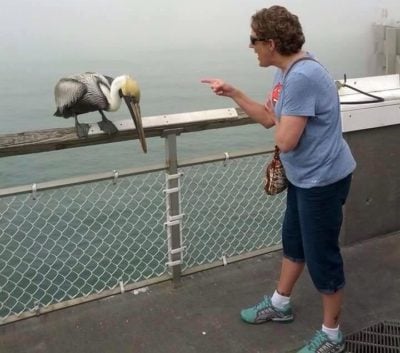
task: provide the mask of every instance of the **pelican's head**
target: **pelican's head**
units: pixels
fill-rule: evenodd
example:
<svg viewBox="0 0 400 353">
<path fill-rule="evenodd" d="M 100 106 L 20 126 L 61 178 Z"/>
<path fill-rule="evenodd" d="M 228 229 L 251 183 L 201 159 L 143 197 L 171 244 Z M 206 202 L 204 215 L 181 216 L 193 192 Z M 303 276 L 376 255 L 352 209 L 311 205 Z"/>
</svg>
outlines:
<svg viewBox="0 0 400 353">
<path fill-rule="evenodd" d="M 140 99 L 140 89 L 138 84 L 136 80 L 135 80 L 131 77 L 127 75 L 125 75 L 121 87 L 122 96 L 125 97 L 129 97 L 138 103 L 139 103 Z"/>
<path fill-rule="evenodd" d="M 139 103 L 140 99 L 140 89 L 138 84 L 136 80 L 129 76 L 125 75 L 120 87 L 121 92 L 122 96 L 126 103 L 131 115 L 138 134 L 139 139 L 140 139 L 143 151 L 147 153 L 147 146 L 144 134 L 143 126 L 141 116 L 141 112 Z"/>
</svg>

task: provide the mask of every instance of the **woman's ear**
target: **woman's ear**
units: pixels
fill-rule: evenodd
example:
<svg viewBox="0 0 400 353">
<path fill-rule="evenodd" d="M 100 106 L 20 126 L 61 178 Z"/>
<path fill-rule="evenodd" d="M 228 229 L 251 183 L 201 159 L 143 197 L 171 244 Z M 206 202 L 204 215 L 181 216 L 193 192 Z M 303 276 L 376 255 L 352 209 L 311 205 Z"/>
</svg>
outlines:
<svg viewBox="0 0 400 353">
<path fill-rule="evenodd" d="M 269 48 L 271 52 L 275 49 L 276 45 L 275 47 L 275 43 L 273 39 L 269 39 L 267 43 Z"/>
</svg>

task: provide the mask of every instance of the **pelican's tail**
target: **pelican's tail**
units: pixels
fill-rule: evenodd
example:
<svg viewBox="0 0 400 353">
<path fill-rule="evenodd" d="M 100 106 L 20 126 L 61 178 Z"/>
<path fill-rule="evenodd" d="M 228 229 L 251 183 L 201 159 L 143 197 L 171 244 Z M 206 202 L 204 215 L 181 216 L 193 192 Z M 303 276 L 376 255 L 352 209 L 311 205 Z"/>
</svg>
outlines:
<svg viewBox="0 0 400 353">
<path fill-rule="evenodd" d="M 62 117 L 63 117 L 63 115 L 58 107 L 56 111 L 53 115 L 53 116 Z"/>
</svg>

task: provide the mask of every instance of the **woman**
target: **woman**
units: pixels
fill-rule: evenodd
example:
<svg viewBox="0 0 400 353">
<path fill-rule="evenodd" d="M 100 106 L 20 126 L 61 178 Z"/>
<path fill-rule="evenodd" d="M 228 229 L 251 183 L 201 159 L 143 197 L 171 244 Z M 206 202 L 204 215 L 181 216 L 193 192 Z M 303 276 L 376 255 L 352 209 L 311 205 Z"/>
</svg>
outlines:
<svg viewBox="0 0 400 353">
<path fill-rule="evenodd" d="M 343 298 L 344 277 L 343 264 L 338 241 L 342 219 L 342 207 L 347 197 L 351 181 L 351 176 L 356 164 L 348 146 L 342 136 L 340 105 L 336 85 L 326 70 L 308 53 L 302 50 L 305 40 L 299 18 L 280 5 L 256 11 L 251 20 L 250 48 L 256 53 L 261 67 L 278 67 L 272 91 L 263 105 L 251 99 L 238 89 L 219 79 L 203 79 L 217 95 L 231 97 L 252 119 L 267 128 L 275 127 L 275 142 L 281 152 L 280 156 L 288 178 L 287 203 L 282 229 L 283 257 L 278 285 L 272 296 L 265 296 L 262 301 L 254 306 L 241 311 L 241 318 L 247 323 L 261 323 L 269 321 L 292 321 L 293 317 L 290 301 L 292 291 L 306 264 L 315 287 L 321 294 L 323 306 L 323 327 L 299 353 L 314 352 L 335 353 L 344 351 L 344 338 L 339 329 L 339 316 Z"/>
</svg>

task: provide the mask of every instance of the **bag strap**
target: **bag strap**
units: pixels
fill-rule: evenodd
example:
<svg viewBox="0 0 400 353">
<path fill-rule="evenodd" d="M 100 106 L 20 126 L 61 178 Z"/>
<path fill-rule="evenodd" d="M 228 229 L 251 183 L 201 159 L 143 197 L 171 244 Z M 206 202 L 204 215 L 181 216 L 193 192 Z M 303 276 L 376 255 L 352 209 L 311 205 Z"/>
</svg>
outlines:
<svg viewBox="0 0 400 353">
<path fill-rule="evenodd" d="M 296 64 L 301 61 L 308 60 L 310 60 L 319 63 L 317 60 L 307 55 L 307 56 L 302 57 L 294 61 L 288 69 L 284 75 L 283 81 L 284 80 L 285 80 L 287 76 L 291 70 L 295 65 Z"/>
<path fill-rule="evenodd" d="M 273 159 L 278 160 L 280 160 L 280 150 L 278 146 L 276 144 L 275 146 Z"/>
<path fill-rule="evenodd" d="M 284 75 L 283 79 L 283 83 L 286 78 L 286 77 L 294 66 L 296 64 L 301 61 L 308 60 L 310 60 L 319 63 L 317 60 L 307 55 L 298 59 L 293 62 Z M 279 154 L 280 154 L 280 150 L 278 146 L 276 145 L 275 144 L 274 159 L 280 159 Z"/>
</svg>

